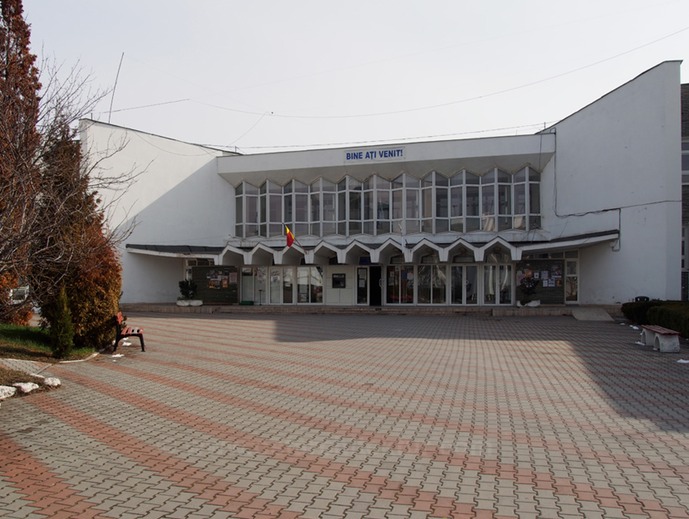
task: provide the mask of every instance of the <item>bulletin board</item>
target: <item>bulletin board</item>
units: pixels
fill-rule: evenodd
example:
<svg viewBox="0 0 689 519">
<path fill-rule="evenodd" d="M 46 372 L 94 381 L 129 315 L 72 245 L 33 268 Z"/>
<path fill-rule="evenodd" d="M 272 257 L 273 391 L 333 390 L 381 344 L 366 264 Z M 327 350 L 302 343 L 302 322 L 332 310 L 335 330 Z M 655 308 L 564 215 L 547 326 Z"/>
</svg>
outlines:
<svg viewBox="0 0 689 519">
<path fill-rule="evenodd" d="M 205 304 L 238 304 L 238 283 L 239 279 L 237 267 L 229 266 L 199 266 L 197 267 L 192 267 L 192 278 L 197 286 L 197 298 L 203 300 Z"/>
<path fill-rule="evenodd" d="M 517 300 L 522 300 L 522 291 L 520 288 L 523 278 L 530 277 L 534 280 L 535 285 L 534 294 L 529 297 L 533 300 L 540 300 L 541 304 L 564 304 L 565 300 L 564 260 L 547 259 L 546 260 L 530 260 L 517 263 L 516 278 L 516 285 L 517 289 L 516 294 Z"/>
</svg>

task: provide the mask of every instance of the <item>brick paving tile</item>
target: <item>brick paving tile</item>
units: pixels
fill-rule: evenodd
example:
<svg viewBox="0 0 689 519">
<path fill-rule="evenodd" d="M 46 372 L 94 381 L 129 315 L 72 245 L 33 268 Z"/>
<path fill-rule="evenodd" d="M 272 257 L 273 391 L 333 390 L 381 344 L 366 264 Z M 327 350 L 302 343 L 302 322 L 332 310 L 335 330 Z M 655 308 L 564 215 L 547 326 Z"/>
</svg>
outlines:
<svg viewBox="0 0 689 519">
<path fill-rule="evenodd" d="M 47 514 L 81 517 L 401 517 L 412 518 L 453 517 L 689 517 L 689 409 L 689 369 L 676 363 L 676 356 L 659 354 L 637 344 L 638 332 L 617 323 L 578 322 L 568 317 L 494 318 L 481 316 L 299 315 L 254 315 L 190 316 L 144 314 L 131 317 L 147 330 L 147 353 L 125 347 L 122 359 L 103 355 L 88 362 L 51 366 L 51 373 L 64 381 L 59 390 L 6 401 L 0 409 L 0 514 L 14 519 Z"/>
</svg>

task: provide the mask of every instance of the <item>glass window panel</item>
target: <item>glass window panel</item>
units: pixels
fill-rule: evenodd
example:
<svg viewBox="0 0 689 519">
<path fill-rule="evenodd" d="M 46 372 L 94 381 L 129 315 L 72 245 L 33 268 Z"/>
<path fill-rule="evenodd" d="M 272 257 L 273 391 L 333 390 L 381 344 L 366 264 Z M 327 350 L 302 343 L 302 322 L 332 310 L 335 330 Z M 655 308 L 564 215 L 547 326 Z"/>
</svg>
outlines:
<svg viewBox="0 0 689 519">
<path fill-rule="evenodd" d="M 463 216 L 463 187 L 459 186 L 457 187 L 452 187 L 450 190 L 450 196 L 451 216 Z"/>
<path fill-rule="evenodd" d="M 308 222 L 308 196 L 310 195 L 298 193 L 295 196 L 295 221 L 300 222 Z"/>
<path fill-rule="evenodd" d="M 418 297 L 417 302 L 420 304 L 429 304 L 431 301 L 432 267 L 432 265 L 421 265 L 417 268 L 418 278 Z"/>
<path fill-rule="evenodd" d="M 322 236 L 327 236 L 332 235 L 337 233 L 337 224 L 334 222 L 323 222 L 322 225 Z"/>
<path fill-rule="evenodd" d="M 499 210 L 499 214 L 504 215 L 508 215 L 512 214 L 512 185 L 499 185 L 498 188 L 499 197 L 498 206 Z"/>
<path fill-rule="evenodd" d="M 449 184 L 449 179 L 443 175 L 440 174 L 436 172 L 435 181 L 435 185 L 438 186 L 448 186 Z"/>
<path fill-rule="evenodd" d="M 246 204 L 246 208 L 245 217 L 247 223 L 258 223 L 258 196 L 247 196 L 245 199 Z"/>
<path fill-rule="evenodd" d="M 403 190 L 392 190 L 392 219 L 401 219 L 403 216 Z"/>
<path fill-rule="evenodd" d="M 466 184 L 479 184 L 480 179 L 481 178 L 473 173 L 467 171 L 466 174 Z"/>
<path fill-rule="evenodd" d="M 309 277 L 310 271 L 310 267 L 297 267 L 297 303 L 309 303 L 310 297 Z"/>
<path fill-rule="evenodd" d="M 512 269 L 511 265 L 499 265 L 498 268 L 499 298 L 499 304 L 512 304 Z"/>
<path fill-rule="evenodd" d="M 377 191 L 376 195 L 377 197 L 377 220 L 389 220 L 390 216 L 390 191 Z"/>
<path fill-rule="evenodd" d="M 337 196 L 338 198 L 338 221 L 342 222 L 346 221 L 346 214 L 347 210 L 346 201 L 346 192 L 339 192 Z"/>
<path fill-rule="evenodd" d="M 487 185 L 482 187 L 481 191 L 482 195 L 482 212 L 484 216 L 496 214 L 495 207 L 495 185 Z"/>
<path fill-rule="evenodd" d="M 497 265 L 484 265 L 484 302 L 487 304 L 496 304 L 496 278 L 498 274 L 497 269 Z"/>
<path fill-rule="evenodd" d="M 363 212 L 364 220 L 373 220 L 373 191 L 366 191 L 363 195 Z"/>
<path fill-rule="evenodd" d="M 432 187 L 433 185 L 433 173 L 429 173 L 429 174 L 422 178 L 422 187 Z"/>
<path fill-rule="evenodd" d="M 451 304 L 463 304 L 463 289 L 464 285 L 463 274 L 463 267 L 459 266 L 451 266 Z"/>
<path fill-rule="evenodd" d="M 479 177 L 481 178 L 480 183 L 485 185 L 486 184 L 491 184 L 495 182 L 496 178 L 495 170 L 493 169 L 486 172 L 483 176 Z"/>
<path fill-rule="evenodd" d="M 498 217 L 498 231 L 508 230 L 513 228 L 513 218 L 511 217 L 507 217 L 502 216 Z"/>
<path fill-rule="evenodd" d="M 432 291 L 432 304 L 446 304 L 446 273 L 444 266 L 434 265 L 433 268 Z"/>
<path fill-rule="evenodd" d="M 464 232 L 464 219 L 462 218 L 452 218 L 450 221 L 450 225 L 451 231 L 456 232 Z"/>
<path fill-rule="evenodd" d="M 282 223 L 282 196 L 277 194 L 272 194 L 268 196 L 269 200 L 269 221 L 275 223 Z"/>
<path fill-rule="evenodd" d="M 282 269 L 278 267 L 274 267 L 270 269 L 270 273 L 269 288 L 270 293 L 269 300 L 271 304 L 280 304 L 282 300 L 281 298 L 282 278 Z"/>
<path fill-rule="evenodd" d="M 565 282 L 565 300 L 568 302 L 574 302 L 578 301 L 578 276 L 567 276 Z"/>
<path fill-rule="evenodd" d="M 294 273 L 292 268 L 288 268 L 283 270 L 283 281 L 282 285 L 283 299 L 283 303 L 289 304 L 293 303 L 294 279 Z"/>
<path fill-rule="evenodd" d="M 259 203 L 259 223 L 264 224 L 267 222 L 267 205 L 266 196 L 264 195 L 259 198 L 260 205 Z M 263 232 L 262 235 L 266 235 Z M 262 227 L 265 228 L 265 226 Z"/>
<path fill-rule="evenodd" d="M 460 186 L 464 185 L 464 173 L 465 172 L 461 171 L 452 176 L 449 180 L 451 186 Z"/>
<path fill-rule="evenodd" d="M 243 222 L 243 198 L 242 196 L 238 196 L 237 198 L 236 196 L 236 209 L 235 214 L 236 220 L 236 224 L 242 224 Z"/>
<path fill-rule="evenodd" d="M 258 225 L 254 223 L 249 224 L 248 222 L 244 227 L 245 229 L 245 237 L 249 237 L 258 236 Z"/>
<path fill-rule="evenodd" d="M 529 183 L 529 192 L 530 214 L 536 214 L 540 213 L 540 184 L 534 183 Z"/>
<path fill-rule="evenodd" d="M 420 187 L 420 180 L 417 178 L 410 175 L 406 175 L 406 187 L 416 188 Z"/>
<path fill-rule="evenodd" d="M 429 218 L 433 217 L 433 191 L 430 187 L 423 190 L 422 201 L 422 217 Z"/>
<path fill-rule="evenodd" d="M 540 181 L 540 173 L 531 167 L 528 168 L 529 172 L 529 180 L 537 182 Z"/>
<path fill-rule="evenodd" d="M 376 189 L 380 190 L 381 189 L 390 189 L 392 183 L 388 180 L 384 179 L 380 177 L 376 177 L 375 186 L 376 184 Z"/>
<path fill-rule="evenodd" d="M 438 218 L 445 218 L 449 216 L 448 209 L 448 190 L 445 188 L 437 188 L 436 191 L 436 205 L 435 203 L 436 215 L 434 215 Z"/>
<path fill-rule="evenodd" d="M 418 219 L 413 219 L 415 220 L 406 220 L 406 228 L 405 233 L 409 234 L 413 233 L 417 233 L 420 232 L 420 223 Z"/>
<path fill-rule="evenodd" d="M 479 216 L 479 188 L 474 186 L 466 186 L 466 216 Z"/>
<path fill-rule="evenodd" d="M 380 221 L 380 220 L 376 222 L 376 234 L 379 235 L 390 233 L 390 221 Z"/>
<path fill-rule="evenodd" d="M 497 179 L 499 183 L 511 183 L 512 179 L 510 174 L 502 170 L 498 169 L 498 172 Z"/>
<path fill-rule="evenodd" d="M 387 266 L 386 285 L 386 302 L 389 304 L 397 304 L 400 300 L 400 266 Z"/>
<path fill-rule="evenodd" d="M 245 194 L 258 195 L 258 188 L 250 184 L 244 183 Z"/>
<path fill-rule="evenodd" d="M 526 179 L 526 168 L 521 168 L 514 176 L 513 182 L 524 182 Z"/>
<path fill-rule="evenodd" d="M 311 218 L 311 222 L 317 222 L 321 220 L 320 209 L 320 193 L 312 193 L 310 196 Z"/>
<path fill-rule="evenodd" d="M 323 278 L 322 271 L 321 267 L 314 266 L 309 268 L 310 296 L 310 303 L 323 303 Z"/>
<path fill-rule="evenodd" d="M 293 184 L 294 186 L 294 191 L 297 193 L 308 193 L 308 186 L 304 183 L 295 180 Z"/>
<path fill-rule="evenodd" d="M 400 292 L 400 303 L 405 304 L 412 304 L 414 301 L 414 266 L 402 266 L 401 269 Z"/>
<path fill-rule="evenodd" d="M 473 265 L 465 267 L 465 285 L 466 295 L 465 304 L 477 304 L 478 300 L 478 267 Z"/>
<path fill-rule="evenodd" d="M 419 218 L 420 200 L 420 194 L 418 189 L 406 189 L 406 218 Z"/>
<path fill-rule="evenodd" d="M 293 222 L 294 215 L 293 214 L 293 196 L 291 193 L 283 195 L 284 209 L 284 222 L 288 224 Z"/>
<path fill-rule="evenodd" d="M 478 231 L 481 227 L 481 218 L 477 217 L 465 217 L 465 232 Z"/>
<path fill-rule="evenodd" d="M 323 220 L 329 222 L 336 221 L 335 210 L 335 193 L 323 193 Z"/>
<path fill-rule="evenodd" d="M 404 184 L 404 175 L 399 175 L 399 176 L 392 180 L 392 188 L 402 188 Z"/>
<path fill-rule="evenodd" d="M 349 192 L 349 200 L 350 204 L 349 211 L 349 217 L 350 221 L 361 221 L 362 217 L 361 198 L 361 192 Z"/>
<path fill-rule="evenodd" d="M 515 205 L 514 214 L 520 215 L 526 214 L 526 205 L 525 184 L 514 184 L 514 201 Z"/>
</svg>

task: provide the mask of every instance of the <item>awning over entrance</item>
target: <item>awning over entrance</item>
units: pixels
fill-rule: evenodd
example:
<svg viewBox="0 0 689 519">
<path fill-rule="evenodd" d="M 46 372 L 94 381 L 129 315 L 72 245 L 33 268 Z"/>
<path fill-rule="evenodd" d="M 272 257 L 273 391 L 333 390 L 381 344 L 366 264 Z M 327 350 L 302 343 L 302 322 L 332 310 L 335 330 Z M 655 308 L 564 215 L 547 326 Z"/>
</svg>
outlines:
<svg viewBox="0 0 689 519">
<path fill-rule="evenodd" d="M 474 262 L 484 262 L 486 254 L 498 248 L 509 252 L 512 261 L 520 261 L 524 255 L 579 249 L 606 242 L 613 242 L 619 238 L 618 229 L 561 238 L 546 241 L 510 242 L 498 236 L 485 243 L 472 243 L 462 238 L 449 242 L 436 242 L 428 236 L 415 243 L 409 243 L 403 236 L 392 236 L 381 243 L 371 244 L 355 239 L 345 245 L 334 245 L 324 238 L 312 246 L 304 247 L 295 244 L 291 247 L 270 247 L 260 243 L 250 248 L 227 245 L 223 247 L 211 246 L 126 244 L 126 250 L 131 253 L 172 258 L 203 258 L 214 259 L 217 265 L 240 265 L 359 264 L 361 257 L 367 257 L 370 264 L 388 264 L 392 257 L 402 256 L 405 263 L 419 263 L 423 255 L 436 254 L 440 263 L 452 262 L 453 257 L 459 254 Z"/>
</svg>

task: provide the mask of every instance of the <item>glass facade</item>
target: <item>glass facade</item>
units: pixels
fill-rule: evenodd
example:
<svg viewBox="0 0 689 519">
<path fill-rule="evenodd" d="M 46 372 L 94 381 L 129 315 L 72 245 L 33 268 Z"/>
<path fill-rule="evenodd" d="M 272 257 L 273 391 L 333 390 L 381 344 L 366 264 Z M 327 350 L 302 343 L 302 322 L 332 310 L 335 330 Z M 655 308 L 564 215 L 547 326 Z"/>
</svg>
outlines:
<svg viewBox="0 0 689 519">
<path fill-rule="evenodd" d="M 449 177 L 432 170 L 421 179 L 404 173 L 390 181 L 373 174 L 362 182 L 348 175 L 336 184 L 321 178 L 308 185 L 293 179 L 283 186 L 269 180 L 257 187 L 245 181 L 236 188 L 236 236 L 241 238 L 258 237 L 276 237 L 284 234 L 284 224 L 288 225 L 297 236 L 342 236 L 427 233 L 432 234 L 447 232 L 467 233 L 476 231 L 495 232 L 513 229 L 518 230 L 540 229 L 540 173 L 528 166 L 512 174 L 495 167 L 480 176 L 464 169 Z"/>
</svg>

